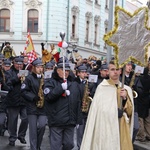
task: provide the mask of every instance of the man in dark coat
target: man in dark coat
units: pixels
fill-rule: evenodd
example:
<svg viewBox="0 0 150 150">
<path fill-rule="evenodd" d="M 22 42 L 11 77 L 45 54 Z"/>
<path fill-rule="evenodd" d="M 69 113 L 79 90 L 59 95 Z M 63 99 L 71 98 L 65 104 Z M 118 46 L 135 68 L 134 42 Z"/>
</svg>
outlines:
<svg viewBox="0 0 150 150">
<path fill-rule="evenodd" d="M 65 72 L 63 72 L 63 63 L 62 58 L 60 58 L 56 68 L 55 67 L 54 71 L 52 75 L 52 78 L 47 81 L 44 86 L 45 103 L 46 111 L 48 118 L 48 123 L 50 131 L 50 149 L 53 150 L 71 150 L 74 146 L 74 129 L 76 125 L 77 124 L 81 114 L 80 105 L 81 107 L 80 98 L 80 93 L 78 85 L 76 82 L 73 82 L 71 76 L 69 76 L 70 66 L 66 59 L 65 62 L 65 69 L 64 67 Z"/>
<path fill-rule="evenodd" d="M 143 75 L 140 78 L 140 80 L 142 84 L 144 90 L 143 91 L 141 98 L 137 103 L 139 118 L 139 125 L 140 125 L 138 134 L 137 135 L 137 140 L 142 141 L 140 142 L 150 141 L 150 116 L 149 112 L 150 104 L 150 70 L 149 72 L 150 68 L 150 62 L 149 60 L 148 67 L 145 68 L 144 71 Z"/>
<path fill-rule="evenodd" d="M 28 125 L 27 115 L 26 111 L 26 107 L 24 101 L 24 100 L 21 96 L 21 77 L 19 74 L 19 70 L 23 69 L 23 58 L 19 56 L 16 56 L 14 59 L 14 63 L 11 68 L 7 73 L 6 75 L 6 79 L 9 79 L 10 82 L 6 83 L 10 85 L 11 85 L 12 88 L 11 89 L 7 95 L 6 100 L 8 116 L 8 131 L 10 136 L 9 137 L 9 145 L 11 146 L 15 146 L 15 142 L 17 139 L 17 138 L 19 139 L 21 143 L 26 144 L 26 142 L 25 137 Z M 17 130 L 18 120 L 19 113 L 20 115 L 21 121 L 18 132 L 18 136 L 17 134 Z"/>
</svg>

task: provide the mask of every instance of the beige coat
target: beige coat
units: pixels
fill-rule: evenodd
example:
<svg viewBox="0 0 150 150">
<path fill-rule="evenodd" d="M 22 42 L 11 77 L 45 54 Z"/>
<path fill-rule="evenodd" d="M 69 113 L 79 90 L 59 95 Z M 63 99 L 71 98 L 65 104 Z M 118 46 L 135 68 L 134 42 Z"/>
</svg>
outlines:
<svg viewBox="0 0 150 150">
<path fill-rule="evenodd" d="M 125 141 L 121 141 L 119 128 L 118 113 L 117 92 L 116 87 L 115 85 L 111 85 L 107 80 L 103 80 L 103 81 L 97 88 L 90 108 L 86 126 L 81 146 L 81 150 L 122 150 L 122 145 Z M 133 123 L 133 116 L 134 110 L 133 99 L 132 90 L 128 86 L 124 86 L 124 88 L 128 91 L 128 95 L 130 99 L 131 104 L 129 110 L 130 108 L 132 112 L 130 116 L 128 116 L 129 118 L 129 124 L 125 121 L 125 117 L 122 117 L 121 125 L 127 124 L 126 125 L 128 129 L 125 132 L 124 134 L 127 134 L 127 139 L 129 140 L 129 144 L 125 146 L 127 150 L 131 150 L 133 149 L 132 144 L 131 137 L 132 139 Z M 126 108 L 127 110 L 128 105 L 127 103 Z M 127 148 L 128 145 L 131 147 Z M 131 128 L 129 130 L 128 126 L 129 127 Z M 126 135 L 122 135 L 125 136 L 126 138 Z"/>
</svg>

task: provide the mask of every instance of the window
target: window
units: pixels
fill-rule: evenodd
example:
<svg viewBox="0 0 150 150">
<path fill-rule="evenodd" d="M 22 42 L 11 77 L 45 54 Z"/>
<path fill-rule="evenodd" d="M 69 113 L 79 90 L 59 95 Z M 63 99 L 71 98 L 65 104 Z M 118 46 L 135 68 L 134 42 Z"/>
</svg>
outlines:
<svg viewBox="0 0 150 150">
<path fill-rule="evenodd" d="M 9 32 L 10 30 L 10 10 L 6 9 L 1 9 L 0 12 L 0 32 Z"/>
<path fill-rule="evenodd" d="M 118 0 L 115 0 L 115 5 L 119 4 L 118 3 Z"/>
<path fill-rule="evenodd" d="M 94 38 L 94 43 L 97 44 L 97 38 L 98 26 L 96 23 L 95 25 Z"/>
<path fill-rule="evenodd" d="M 90 22 L 88 21 L 86 21 L 86 40 L 88 43 L 89 39 L 89 26 Z"/>
<path fill-rule="evenodd" d="M 76 16 L 74 14 L 72 17 L 72 38 L 76 38 L 75 37 L 76 32 L 75 34 L 76 27 Z"/>
<path fill-rule="evenodd" d="M 98 4 L 98 0 L 95 0 L 95 4 Z"/>
<path fill-rule="evenodd" d="M 30 32 L 37 33 L 38 31 L 38 11 L 33 9 L 32 9 L 28 11 L 28 31 Z"/>
</svg>

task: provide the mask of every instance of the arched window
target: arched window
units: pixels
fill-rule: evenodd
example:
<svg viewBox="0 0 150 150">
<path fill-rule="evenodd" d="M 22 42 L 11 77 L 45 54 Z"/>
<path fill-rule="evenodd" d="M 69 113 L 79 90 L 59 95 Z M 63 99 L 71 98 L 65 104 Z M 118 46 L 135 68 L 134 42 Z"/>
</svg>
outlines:
<svg viewBox="0 0 150 150">
<path fill-rule="evenodd" d="M 86 24 L 86 39 L 85 37 L 87 43 L 88 41 L 89 43 L 89 29 L 90 23 L 87 19 Z"/>
<path fill-rule="evenodd" d="M 9 32 L 10 30 L 10 10 L 6 9 L 1 9 L 0 12 L 0 32 Z"/>
<path fill-rule="evenodd" d="M 28 11 L 28 30 L 29 32 L 38 33 L 38 16 L 39 14 L 37 10 L 33 9 L 32 9 Z"/>
<path fill-rule="evenodd" d="M 94 44 L 97 44 L 97 40 L 98 32 L 98 24 L 95 24 L 94 39 Z"/>
</svg>

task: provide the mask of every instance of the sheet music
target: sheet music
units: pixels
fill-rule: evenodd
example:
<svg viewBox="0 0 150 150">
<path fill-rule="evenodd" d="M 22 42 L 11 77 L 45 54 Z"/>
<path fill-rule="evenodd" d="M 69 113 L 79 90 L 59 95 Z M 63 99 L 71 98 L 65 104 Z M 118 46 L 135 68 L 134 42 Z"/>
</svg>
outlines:
<svg viewBox="0 0 150 150">
<path fill-rule="evenodd" d="M 29 72 L 28 70 L 19 70 L 19 75 L 22 76 L 28 76 Z"/>
<path fill-rule="evenodd" d="M 89 77 L 88 81 L 94 83 L 96 83 L 98 79 L 98 75 L 89 75 Z"/>
<path fill-rule="evenodd" d="M 44 73 L 44 77 L 45 79 L 50 78 L 51 78 L 53 70 L 49 71 L 45 71 Z"/>
</svg>

